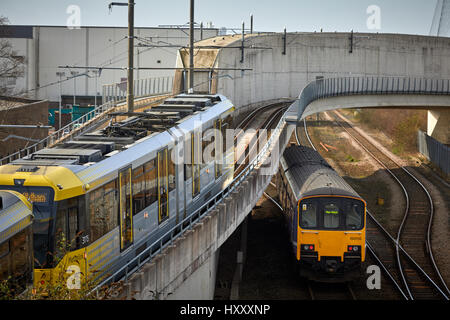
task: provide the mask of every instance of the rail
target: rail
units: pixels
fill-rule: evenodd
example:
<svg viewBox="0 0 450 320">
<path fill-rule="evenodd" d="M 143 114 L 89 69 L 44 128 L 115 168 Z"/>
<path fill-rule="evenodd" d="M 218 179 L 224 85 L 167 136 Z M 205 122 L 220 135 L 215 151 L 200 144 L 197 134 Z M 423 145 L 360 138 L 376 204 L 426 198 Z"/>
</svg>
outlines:
<svg viewBox="0 0 450 320">
<path fill-rule="evenodd" d="M 309 83 L 302 91 L 298 100 L 298 108 L 297 119 L 300 120 L 304 111 L 309 104 L 318 99 L 336 96 L 361 95 L 388 94 L 418 94 L 441 95 L 450 95 L 450 79 L 413 78 L 409 77 L 341 77 L 337 78 L 318 79 Z"/>
</svg>

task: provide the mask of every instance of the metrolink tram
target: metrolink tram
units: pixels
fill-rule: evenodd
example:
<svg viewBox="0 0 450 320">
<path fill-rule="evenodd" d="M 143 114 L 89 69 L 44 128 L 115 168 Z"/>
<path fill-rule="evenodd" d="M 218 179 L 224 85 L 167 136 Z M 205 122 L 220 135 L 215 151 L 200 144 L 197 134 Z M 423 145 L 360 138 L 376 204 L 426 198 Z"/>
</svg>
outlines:
<svg viewBox="0 0 450 320">
<path fill-rule="evenodd" d="M 224 142 L 225 130 L 232 127 L 234 105 L 223 95 L 190 95 L 175 96 L 143 112 L 111 114 L 111 121 L 105 128 L 83 134 L 67 142 L 62 142 L 53 147 L 40 150 L 26 157 L 0 167 L 0 190 L 12 194 L 27 208 L 34 220 L 27 232 L 32 240 L 34 260 L 34 286 L 55 282 L 61 278 L 76 289 L 78 283 L 67 280 L 75 274 L 100 280 L 112 274 L 140 253 L 220 191 L 226 188 L 233 179 L 234 167 L 234 145 L 228 146 Z M 208 152 L 212 157 L 205 157 Z"/>
</svg>

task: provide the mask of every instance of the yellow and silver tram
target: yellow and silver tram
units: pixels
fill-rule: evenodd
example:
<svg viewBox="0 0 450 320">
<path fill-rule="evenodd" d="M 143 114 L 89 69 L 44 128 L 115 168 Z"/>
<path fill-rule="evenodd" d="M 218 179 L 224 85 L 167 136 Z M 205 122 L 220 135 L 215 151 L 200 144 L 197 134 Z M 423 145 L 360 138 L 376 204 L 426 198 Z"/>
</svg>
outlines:
<svg viewBox="0 0 450 320">
<path fill-rule="evenodd" d="M 225 134 L 214 134 L 232 127 L 234 105 L 223 95 L 178 95 L 144 112 L 133 114 L 124 121 L 112 123 L 104 129 L 82 134 L 71 141 L 60 143 L 53 147 L 40 150 L 27 157 L 0 167 L 0 189 L 18 195 L 24 203 L 29 202 L 31 213 L 34 217 L 32 232 L 34 260 L 34 285 L 38 286 L 61 279 L 74 288 L 79 288 L 81 279 L 88 277 L 98 279 L 112 274 L 145 249 L 216 194 L 227 187 L 233 178 L 234 147 L 224 144 Z M 203 157 L 211 143 L 215 146 L 211 157 Z"/>
</svg>

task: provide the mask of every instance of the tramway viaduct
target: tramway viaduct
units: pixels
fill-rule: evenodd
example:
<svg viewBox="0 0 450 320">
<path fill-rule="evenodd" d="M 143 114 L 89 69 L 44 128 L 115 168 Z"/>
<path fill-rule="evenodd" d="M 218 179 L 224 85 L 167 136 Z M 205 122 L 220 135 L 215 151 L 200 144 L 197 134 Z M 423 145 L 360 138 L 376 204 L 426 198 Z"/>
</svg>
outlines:
<svg viewBox="0 0 450 320">
<path fill-rule="evenodd" d="M 273 34 L 252 34 L 218 37 L 195 43 L 198 50 L 194 58 L 195 67 L 211 69 L 195 73 L 194 92 L 207 92 L 224 94 L 234 102 L 239 113 L 287 98 L 296 100 L 284 116 L 277 129 L 274 142 L 263 154 L 267 155 L 272 151 L 272 160 L 276 164 L 274 154 L 283 152 L 297 120 L 303 116 L 321 111 L 345 107 L 419 108 L 429 110 L 428 133 L 445 144 L 449 142 L 450 98 L 449 94 L 450 64 L 450 38 L 394 34 L 322 33 L 277 33 Z M 126 282 L 126 295 L 138 299 L 213 299 L 219 249 L 222 244 L 247 216 L 269 183 L 272 175 L 262 173 L 263 167 L 257 165 L 242 178 L 242 182 L 215 207 L 204 215 L 179 237 L 175 239 L 160 253 L 142 266 Z M 187 89 L 184 85 L 187 74 L 177 70 L 173 87 L 176 93 Z M 182 49 L 178 52 L 177 67 L 188 67 L 189 56 L 187 50 Z"/>
</svg>

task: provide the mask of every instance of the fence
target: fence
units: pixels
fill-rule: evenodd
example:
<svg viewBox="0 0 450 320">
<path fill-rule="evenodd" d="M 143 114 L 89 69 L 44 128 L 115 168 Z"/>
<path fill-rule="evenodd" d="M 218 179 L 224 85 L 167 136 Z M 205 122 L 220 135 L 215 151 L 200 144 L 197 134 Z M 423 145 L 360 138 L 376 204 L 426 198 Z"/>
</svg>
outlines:
<svg viewBox="0 0 450 320">
<path fill-rule="evenodd" d="M 135 98 L 146 96 L 157 95 L 171 93 L 172 91 L 174 76 L 168 76 L 166 77 L 160 77 L 140 79 L 134 81 L 134 94 Z M 111 101 L 116 102 L 126 100 L 127 88 L 127 82 L 103 85 L 102 92 L 103 102 L 105 103 Z"/>
<path fill-rule="evenodd" d="M 304 110 L 312 101 L 322 98 L 334 96 L 357 95 L 382 94 L 429 94 L 450 95 L 450 79 L 432 79 L 420 78 L 398 77 L 342 77 L 338 78 L 318 79 L 309 83 L 302 91 L 299 98 L 298 120 L 300 120 Z"/>
<path fill-rule="evenodd" d="M 418 133 L 418 144 L 419 152 L 421 153 L 428 159 L 440 168 L 447 176 L 450 172 L 450 147 L 443 144 L 419 130 Z"/>
</svg>

